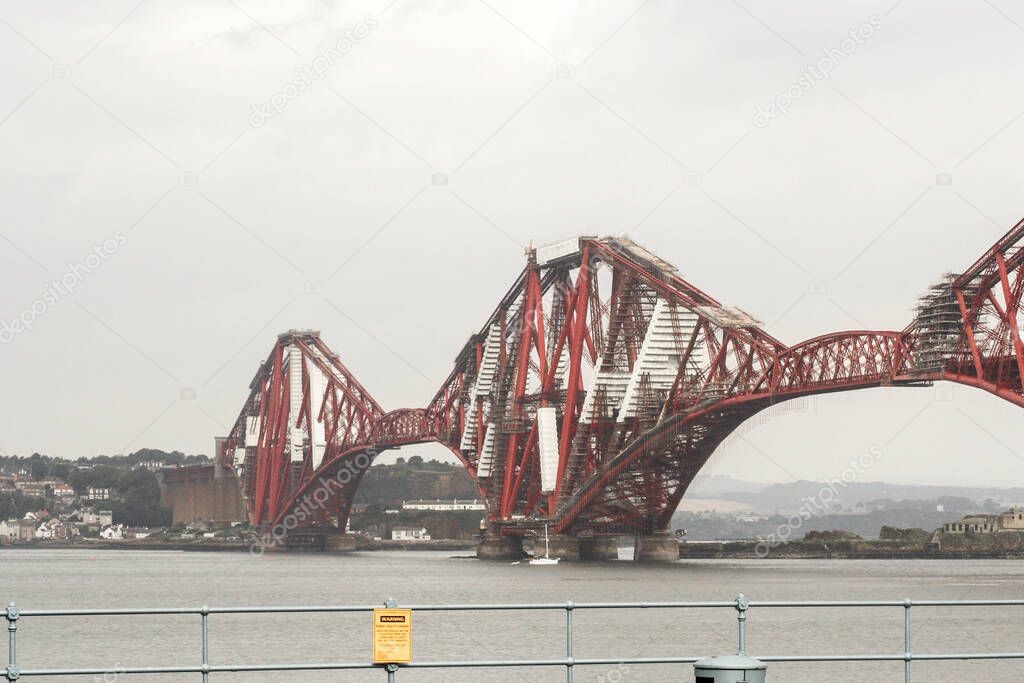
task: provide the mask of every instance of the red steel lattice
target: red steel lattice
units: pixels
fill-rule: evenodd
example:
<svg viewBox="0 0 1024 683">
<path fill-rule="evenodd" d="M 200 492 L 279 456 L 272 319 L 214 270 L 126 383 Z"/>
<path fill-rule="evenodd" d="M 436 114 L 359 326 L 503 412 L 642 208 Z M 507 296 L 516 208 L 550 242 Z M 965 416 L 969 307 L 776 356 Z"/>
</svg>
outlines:
<svg viewBox="0 0 1024 683">
<path fill-rule="evenodd" d="M 264 527 L 283 523 L 301 507 L 303 522 L 344 528 L 356 489 L 367 466 L 379 451 L 415 443 L 438 442 L 450 448 L 478 483 L 493 527 L 512 534 L 547 523 L 560 533 L 665 530 L 688 486 L 718 445 L 745 420 L 771 404 L 813 394 L 882 386 L 903 386 L 946 380 L 977 387 L 1024 407 L 1024 347 L 1019 313 L 1024 287 L 1024 222 L 1017 225 L 963 274 L 945 278 L 922 299 L 915 320 L 903 331 L 852 331 L 826 335 L 789 347 L 772 337 L 744 311 L 726 307 L 679 276 L 674 267 L 626 238 L 584 238 L 528 253 L 528 264 L 481 329 L 459 353 L 452 372 L 426 408 L 385 412 L 313 331 L 282 334 L 251 384 L 247 401 L 227 440 L 221 465 L 240 471 L 251 524 Z M 552 426 L 545 427 L 537 415 L 553 411 Z"/>
</svg>

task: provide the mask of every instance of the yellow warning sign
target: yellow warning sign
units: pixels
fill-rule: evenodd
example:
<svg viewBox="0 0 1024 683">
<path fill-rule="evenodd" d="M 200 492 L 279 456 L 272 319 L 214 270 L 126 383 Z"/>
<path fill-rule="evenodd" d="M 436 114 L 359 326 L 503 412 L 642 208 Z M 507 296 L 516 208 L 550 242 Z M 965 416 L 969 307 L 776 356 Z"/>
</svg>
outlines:
<svg viewBox="0 0 1024 683">
<path fill-rule="evenodd" d="M 374 609 L 373 636 L 373 661 L 378 664 L 403 663 L 412 663 L 412 609 Z"/>
</svg>

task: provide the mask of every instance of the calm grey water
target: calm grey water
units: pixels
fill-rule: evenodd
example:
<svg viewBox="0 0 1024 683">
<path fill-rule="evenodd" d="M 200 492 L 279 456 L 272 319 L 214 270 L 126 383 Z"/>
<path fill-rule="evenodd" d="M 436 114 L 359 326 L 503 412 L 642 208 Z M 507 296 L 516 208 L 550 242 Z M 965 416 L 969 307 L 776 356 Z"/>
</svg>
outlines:
<svg viewBox="0 0 1024 683">
<path fill-rule="evenodd" d="M 390 595 L 401 603 L 730 600 L 740 591 L 757 600 L 1024 598 L 1024 562 L 692 561 L 653 567 L 624 562 L 541 568 L 453 559 L 450 553 L 384 552 L 341 556 L 268 554 L 260 558 L 231 553 L 0 550 L 0 598 L 26 608 L 151 607 L 325 604 L 377 604 Z M 24 668 L 79 666 L 167 665 L 199 661 L 199 617 L 36 618 L 23 620 L 19 633 L 19 664 Z M 218 663 L 361 661 L 369 659 L 370 621 L 367 615 L 233 616 L 211 616 L 211 662 Z M 736 648 L 734 612 L 722 611 L 577 613 L 576 656 L 602 658 L 723 654 Z M 563 614 L 439 614 L 419 614 L 415 621 L 415 655 L 420 660 L 459 659 L 555 658 L 564 654 Z M 749 623 L 749 648 L 754 654 L 898 653 L 902 651 L 902 610 L 752 611 Z M 914 612 L 913 641 L 920 651 L 1022 651 L 1024 613 L 1016 608 L 920 609 Z M 902 663 L 822 665 L 771 665 L 768 679 L 776 683 L 827 680 L 831 682 L 902 681 Z M 915 663 L 915 681 L 1020 682 L 1024 677 L 1024 663 Z M 401 671 L 397 681 L 565 681 L 564 670 Z M 693 681 L 690 665 L 577 670 L 576 681 Z M 212 681 L 385 681 L 382 671 L 292 674 L 213 674 Z M 111 676 L 106 681 L 199 681 L 199 676 Z M 64 677 L 45 680 L 95 680 L 91 677 Z"/>
</svg>

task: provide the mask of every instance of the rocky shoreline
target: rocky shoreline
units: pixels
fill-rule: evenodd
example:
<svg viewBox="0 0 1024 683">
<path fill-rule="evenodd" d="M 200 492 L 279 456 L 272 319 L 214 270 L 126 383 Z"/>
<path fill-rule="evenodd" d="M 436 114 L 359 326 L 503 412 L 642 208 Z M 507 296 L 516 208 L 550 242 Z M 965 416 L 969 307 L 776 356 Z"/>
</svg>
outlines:
<svg viewBox="0 0 1024 683">
<path fill-rule="evenodd" d="M 1014 531 L 985 534 L 953 534 L 938 532 L 931 533 L 918 529 L 900 529 L 884 526 L 878 540 L 866 540 L 854 534 L 840 531 L 808 533 L 805 539 L 776 543 L 766 541 L 700 542 L 680 542 L 680 554 L 683 559 L 837 559 L 863 560 L 932 559 L 940 560 L 963 559 L 1024 559 L 1024 534 Z"/>
</svg>

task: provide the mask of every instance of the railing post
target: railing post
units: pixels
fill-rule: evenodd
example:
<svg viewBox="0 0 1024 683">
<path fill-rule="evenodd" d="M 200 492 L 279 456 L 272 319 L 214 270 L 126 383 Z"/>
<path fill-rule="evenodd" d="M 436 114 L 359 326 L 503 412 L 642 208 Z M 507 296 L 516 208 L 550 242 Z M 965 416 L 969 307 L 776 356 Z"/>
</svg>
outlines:
<svg viewBox="0 0 1024 683">
<path fill-rule="evenodd" d="M 566 677 L 567 683 L 573 683 L 574 679 L 574 658 L 573 651 L 574 629 L 574 623 L 573 618 L 575 606 L 573 602 L 569 601 L 565 605 L 566 617 L 566 655 L 567 659 L 566 670 Z"/>
<path fill-rule="evenodd" d="M 913 604 L 910 599 L 906 599 L 904 603 L 904 634 L 905 650 L 904 654 L 905 670 L 905 683 L 911 683 L 911 666 L 912 662 L 911 643 L 911 627 L 910 618 L 911 608 Z"/>
<path fill-rule="evenodd" d="M 8 623 L 9 645 L 8 663 L 5 672 L 5 678 L 9 681 L 17 681 L 20 677 L 20 672 L 17 666 L 16 648 L 16 638 L 20 611 L 16 604 L 12 602 L 6 607 L 5 616 Z"/>
<path fill-rule="evenodd" d="M 738 624 L 738 654 L 742 656 L 746 655 L 746 617 L 749 606 L 749 600 L 745 595 L 741 594 L 736 598 L 736 605 Z"/>
<path fill-rule="evenodd" d="M 202 643 L 201 647 L 202 665 L 202 680 L 205 683 L 209 680 L 209 656 L 208 623 L 209 607 L 205 605 L 200 610 L 201 615 Z"/>
<path fill-rule="evenodd" d="M 395 683 L 398 669 L 399 669 L 398 665 L 393 663 L 385 665 L 385 670 L 387 673 L 387 677 L 388 683 Z M 388 597 L 385 601 L 385 608 L 389 609 L 393 609 L 397 608 L 397 601 L 392 597 Z"/>
</svg>

